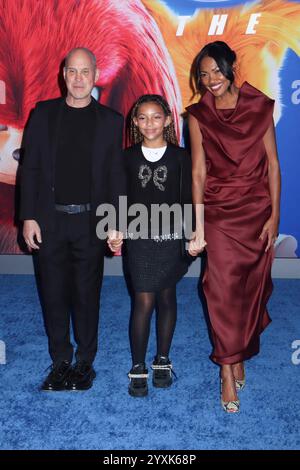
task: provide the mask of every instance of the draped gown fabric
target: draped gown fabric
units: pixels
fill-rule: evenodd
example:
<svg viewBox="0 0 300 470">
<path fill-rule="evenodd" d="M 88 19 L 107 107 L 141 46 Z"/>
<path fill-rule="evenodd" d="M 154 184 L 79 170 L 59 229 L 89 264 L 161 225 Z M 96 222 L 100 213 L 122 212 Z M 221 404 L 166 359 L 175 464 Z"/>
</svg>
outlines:
<svg viewBox="0 0 300 470">
<path fill-rule="evenodd" d="M 274 102 L 264 94 L 245 82 L 240 89 L 237 103 L 235 109 L 217 110 L 213 94 L 207 92 L 199 102 L 186 109 L 198 120 L 202 135 L 207 167 L 207 174 L 204 193 L 205 233 L 207 256 L 207 264 L 203 280 L 203 288 L 207 301 L 214 345 L 211 359 L 219 364 L 232 364 L 248 359 L 259 352 L 259 335 L 271 321 L 266 308 L 267 303 L 272 291 L 271 268 L 273 257 L 273 247 L 265 254 L 266 242 L 258 239 L 265 223 L 271 215 L 271 203 L 268 179 L 268 160 L 263 140 L 264 135 L 272 122 Z"/>
</svg>

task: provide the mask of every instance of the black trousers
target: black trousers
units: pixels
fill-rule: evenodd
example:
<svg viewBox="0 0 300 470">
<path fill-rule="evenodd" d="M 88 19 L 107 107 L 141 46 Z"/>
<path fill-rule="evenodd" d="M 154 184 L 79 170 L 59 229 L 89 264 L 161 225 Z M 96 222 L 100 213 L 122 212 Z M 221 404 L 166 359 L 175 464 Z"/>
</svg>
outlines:
<svg viewBox="0 0 300 470">
<path fill-rule="evenodd" d="M 95 357 L 97 349 L 99 313 L 99 299 L 102 282 L 105 242 L 99 240 L 98 244 L 91 244 L 89 212 L 70 214 L 56 212 L 55 232 L 42 232 L 42 243 L 37 254 L 37 271 L 46 328 L 49 344 L 49 352 L 53 362 L 57 363 L 63 360 L 73 361 L 73 346 L 70 340 L 70 323 L 72 318 L 74 337 L 77 344 L 77 349 L 75 354 L 76 360 L 85 360 L 91 364 Z"/>
</svg>

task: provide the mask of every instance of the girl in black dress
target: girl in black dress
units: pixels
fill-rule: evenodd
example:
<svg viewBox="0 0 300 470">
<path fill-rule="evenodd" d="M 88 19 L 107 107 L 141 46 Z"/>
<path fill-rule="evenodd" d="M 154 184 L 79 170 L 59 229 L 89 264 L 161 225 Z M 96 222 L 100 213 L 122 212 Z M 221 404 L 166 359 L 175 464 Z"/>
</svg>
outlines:
<svg viewBox="0 0 300 470">
<path fill-rule="evenodd" d="M 191 203 L 191 167 L 190 158 L 186 151 L 178 146 L 171 110 L 167 102 L 160 95 L 142 95 L 134 106 L 131 116 L 131 140 L 134 145 L 125 150 L 125 165 L 127 174 L 128 194 L 128 208 L 135 204 L 143 204 L 146 216 L 139 225 L 129 219 L 126 247 L 126 259 L 134 293 L 134 305 L 130 328 L 131 349 L 133 365 L 128 375 L 130 379 L 129 394 L 135 397 L 147 396 L 148 390 L 148 371 L 145 364 L 145 359 L 150 330 L 152 312 L 157 306 L 157 352 L 152 364 L 153 374 L 153 386 L 163 388 L 169 387 L 172 383 L 172 365 L 168 355 L 176 323 L 177 310 L 176 293 L 176 284 L 187 271 L 189 263 L 182 250 L 182 218 L 165 222 L 154 224 L 153 208 L 163 204 L 169 207 L 176 203 L 181 215 L 181 205 Z M 109 245 L 114 252 L 114 242 L 109 240 Z"/>
</svg>

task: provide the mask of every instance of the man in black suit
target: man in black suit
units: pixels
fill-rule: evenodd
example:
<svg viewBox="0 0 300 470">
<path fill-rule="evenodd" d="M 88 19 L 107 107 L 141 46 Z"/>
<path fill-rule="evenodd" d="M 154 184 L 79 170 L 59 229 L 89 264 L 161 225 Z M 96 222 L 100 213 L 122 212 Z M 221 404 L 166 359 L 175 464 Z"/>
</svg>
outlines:
<svg viewBox="0 0 300 470">
<path fill-rule="evenodd" d="M 21 178 L 21 218 L 24 222 L 23 235 L 28 248 L 36 252 L 46 329 L 49 343 L 49 352 L 53 362 L 51 370 L 42 386 L 42 390 L 86 390 L 92 386 L 95 373 L 92 365 L 96 354 L 99 311 L 99 299 L 103 273 L 105 241 L 96 237 L 96 209 L 102 203 L 110 203 L 118 208 L 118 196 L 125 193 L 125 180 L 121 153 L 122 145 L 123 119 L 120 114 L 98 103 L 90 94 L 99 76 L 95 56 L 86 48 L 75 48 L 70 51 L 65 60 L 64 77 L 67 89 L 67 97 L 37 103 L 29 123 L 25 137 L 25 152 Z M 74 337 L 77 344 L 75 364 L 72 368 L 73 347 L 70 341 L 70 328 L 71 312 L 74 329 Z M 122 245 L 121 235 L 116 243 Z"/>
</svg>

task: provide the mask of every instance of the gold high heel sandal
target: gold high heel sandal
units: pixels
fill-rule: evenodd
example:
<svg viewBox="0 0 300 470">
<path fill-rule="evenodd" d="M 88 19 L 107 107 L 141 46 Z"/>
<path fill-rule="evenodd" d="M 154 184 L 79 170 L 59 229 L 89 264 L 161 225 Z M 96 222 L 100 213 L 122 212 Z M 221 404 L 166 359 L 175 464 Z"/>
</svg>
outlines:
<svg viewBox="0 0 300 470">
<path fill-rule="evenodd" d="M 223 401 L 222 396 L 222 387 L 223 381 L 221 377 L 220 381 L 221 387 L 221 404 L 224 411 L 228 413 L 238 413 L 240 410 L 240 402 L 239 400 L 227 401 Z"/>
<path fill-rule="evenodd" d="M 235 379 L 235 382 L 236 390 L 239 391 L 243 390 L 245 387 L 246 380 L 245 375 L 244 373 L 244 378 L 242 379 Z"/>
<path fill-rule="evenodd" d="M 235 379 L 235 384 L 237 392 L 238 391 L 242 391 L 245 387 L 246 382 L 246 378 L 245 369 L 243 365 L 243 379 Z"/>
</svg>

